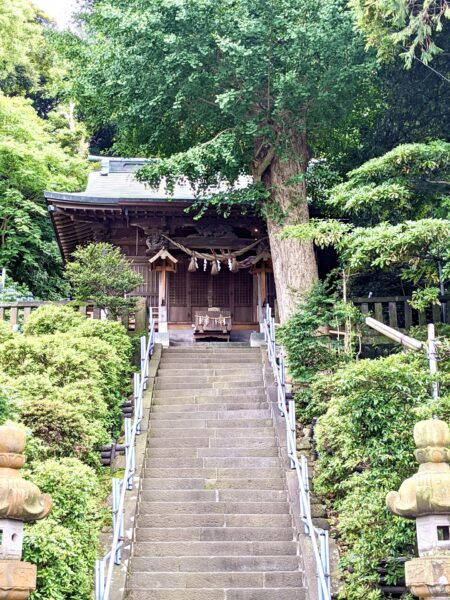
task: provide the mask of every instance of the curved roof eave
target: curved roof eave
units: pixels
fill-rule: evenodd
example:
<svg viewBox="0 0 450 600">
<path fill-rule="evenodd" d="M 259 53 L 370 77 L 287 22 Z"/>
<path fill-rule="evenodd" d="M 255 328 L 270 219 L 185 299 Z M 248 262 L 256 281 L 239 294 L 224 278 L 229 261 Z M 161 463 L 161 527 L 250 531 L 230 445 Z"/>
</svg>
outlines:
<svg viewBox="0 0 450 600">
<path fill-rule="evenodd" d="M 92 196 L 84 194 L 51 192 L 45 190 L 44 195 L 47 200 L 55 200 L 75 204 L 109 205 L 121 205 L 153 203 L 168 203 L 172 204 L 177 203 L 192 203 L 194 199 L 178 198 L 168 198 L 163 196 L 157 197 L 128 197 L 124 196 L 118 197 Z"/>
</svg>

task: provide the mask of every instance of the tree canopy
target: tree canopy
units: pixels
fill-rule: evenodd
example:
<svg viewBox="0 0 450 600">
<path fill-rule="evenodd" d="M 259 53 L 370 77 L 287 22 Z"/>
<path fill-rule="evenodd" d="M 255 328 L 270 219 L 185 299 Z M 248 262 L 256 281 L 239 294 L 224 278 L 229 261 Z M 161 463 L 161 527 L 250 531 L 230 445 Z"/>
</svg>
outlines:
<svg viewBox="0 0 450 600">
<path fill-rule="evenodd" d="M 332 137 L 338 122 L 344 121 L 350 108 L 368 81 L 372 63 L 354 29 L 351 14 L 340 0 L 312 0 L 240 1 L 191 0 L 175 3 L 168 0 L 127 0 L 119 5 L 109 0 L 100 0 L 93 5 L 87 4 L 84 20 L 84 38 L 68 40 L 66 46 L 70 55 L 79 54 L 73 87 L 87 121 L 99 127 L 114 122 L 116 129 L 115 151 L 124 154 L 137 153 L 162 156 L 163 161 L 145 166 L 140 177 L 154 184 L 164 175 L 172 183 L 184 175 L 195 183 L 200 191 L 219 180 L 230 185 L 242 174 L 250 174 L 264 192 L 258 197 L 268 217 L 269 232 L 276 268 L 277 287 L 282 317 L 294 307 L 294 291 L 301 292 L 309 288 L 316 277 L 315 261 L 310 245 L 278 241 L 278 220 L 307 219 L 304 174 L 315 142 L 326 136 Z M 306 267 L 302 275 L 295 266 L 300 259 Z M 249 193 L 253 202 L 256 193 L 253 188 Z M 241 200 L 248 201 L 248 194 L 241 194 Z"/>
<path fill-rule="evenodd" d="M 403 0 L 399 2 L 392 0 L 350 0 L 350 5 L 355 12 L 357 19 L 357 24 L 367 37 L 368 44 L 377 48 L 379 57 L 385 59 L 391 56 L 395 52 L 400 52 L 409 67 L 415 57 L 427 64 L 437 54 L 443 50 L 438 39 L 449 33 L 450 5 L 446 0 L 422 0 L 414 3 Z"/>
<path fill-rule="evenodd" d="M 26 284 L 34 294 L 48 298 L 57 297 L 64 292 L 61 260 L 45 205 L 43 195 L 45 189 L 75 191 L 82 187 L 87 168 L 83 160 L 64 151 L 62 147 L 53 141 L 47 123 L 38 117 L 29 100 L 18 97 L 9 99 L 0 92 L 0 266 L 5 267 L 14 280 Z"/>
<path fill-rule="evenodd" d="M 315 220 L 305 225 L 296 225 L 286 228 L 284 235 L 303 240 L 312 239 L 320 247 L 333 245 L 339 253 L 342 265 L 350 274 L 373 269 L 387 270 L 399 267 L 402 280 L 412 283 L 414 288 L 413 306 L 423 309 L 431 302 L 436 302 L 446 281 L 450 280 L 450 221 L 449 216 L 450 184 L 449 180 L 450 158 L 450 143 L 436 141 L 428 144 L 413 144 L 400 146 L 380 157 L 371 160 L 349 173 L 347 181 L 332 188 L 326 203 L 332 215 L 345 218 L 345 222 L 332 219 Z"/>
</svg>

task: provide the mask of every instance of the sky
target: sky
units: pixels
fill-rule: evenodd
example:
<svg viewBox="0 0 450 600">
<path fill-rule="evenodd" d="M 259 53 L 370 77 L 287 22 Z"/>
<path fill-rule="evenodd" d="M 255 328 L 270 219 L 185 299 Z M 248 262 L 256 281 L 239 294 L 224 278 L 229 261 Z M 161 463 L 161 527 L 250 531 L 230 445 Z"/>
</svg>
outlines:
<svg viewBox="0 0 450 600">
<path fill-rule="evenodd" d="M 60 28 L 67 26 L 72 13 L 76 7 L 76 0 L 33 0 L 34 4 L 45 11 L 46 13 L 55 18 Z"/>
</svg>

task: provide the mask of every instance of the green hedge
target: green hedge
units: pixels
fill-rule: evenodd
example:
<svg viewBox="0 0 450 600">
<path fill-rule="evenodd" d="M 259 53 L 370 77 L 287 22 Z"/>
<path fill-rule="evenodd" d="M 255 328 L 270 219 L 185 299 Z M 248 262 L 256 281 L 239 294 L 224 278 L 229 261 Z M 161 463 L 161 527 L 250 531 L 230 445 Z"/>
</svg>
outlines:
<svg viewBox="0 0 450 600">
<path fill-rule="evenodd" d="M 105 503 L 110 491 L 110 476 L 100 467 L 99 448 L 118 433 L 122 418 L 120 408 L 130 390 L 132 341 L 120 323 L 88 320 L 69 306 L 46 305 L 34 311 L 22 335 L 0 331 L 0 422 L 13 418 L 29 431 L 26 451 L 27 463 L 23 473 L 53 497 L 54 507 L 47 520 L 27 526 L 24 544 L 24 558 L 38 565 L 38 585 L 31 600 L 91 600 L 92 594 L 94 561 L 97 556 L 99 535 L 103 524 L 110 521 L 110 512 Z"/>
</svg>

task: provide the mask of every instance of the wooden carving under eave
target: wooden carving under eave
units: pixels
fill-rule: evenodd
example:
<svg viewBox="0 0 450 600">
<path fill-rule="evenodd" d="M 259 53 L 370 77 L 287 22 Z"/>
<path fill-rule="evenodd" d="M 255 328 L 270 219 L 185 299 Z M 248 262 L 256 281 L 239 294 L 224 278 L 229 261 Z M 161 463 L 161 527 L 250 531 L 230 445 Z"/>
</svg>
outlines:
<svg viewBox="0 0 450 600">
<path fill-rule="evenodd" d="M 257 255 L 254 260 L 253 264 L 249 272 L 253 275 L 260 273 L 269 273 L 273 272 L 273 267 L 271 255 L 269 251 L 264 251 Z"/>
<path fill-rule="evenodd" d="M 174 257 L 170 253 L 165 247 L 160 250 L 151 258 L 149 260 L 152 271 L 169 272 L 176 273 L 178 260 Z"/>
</svg>

